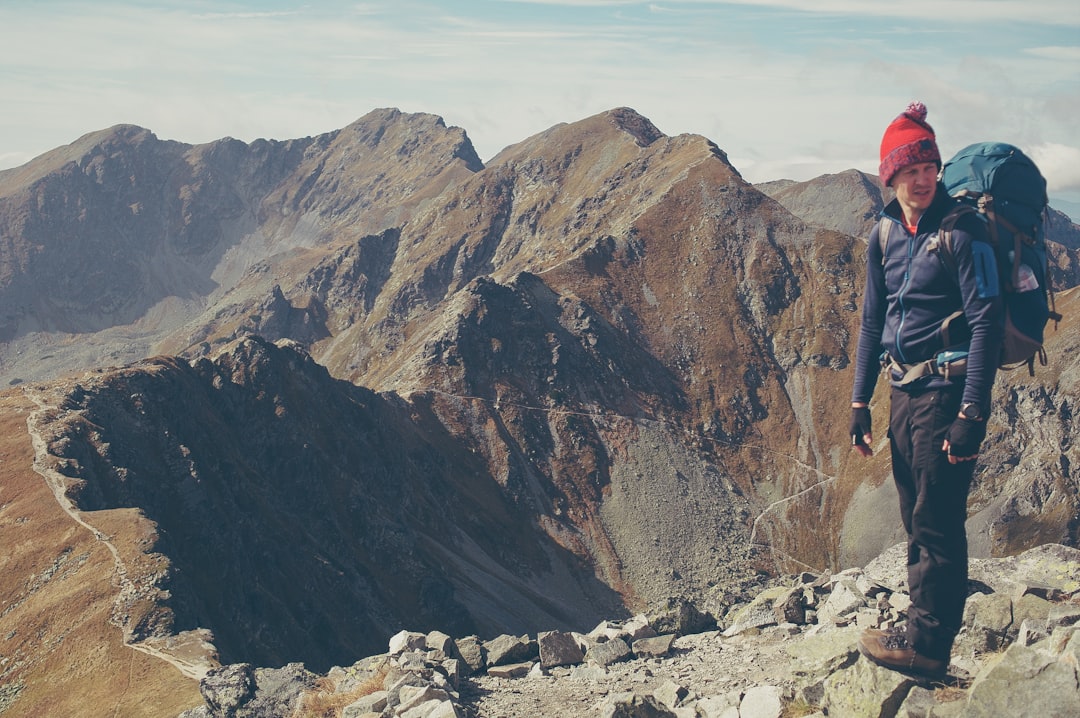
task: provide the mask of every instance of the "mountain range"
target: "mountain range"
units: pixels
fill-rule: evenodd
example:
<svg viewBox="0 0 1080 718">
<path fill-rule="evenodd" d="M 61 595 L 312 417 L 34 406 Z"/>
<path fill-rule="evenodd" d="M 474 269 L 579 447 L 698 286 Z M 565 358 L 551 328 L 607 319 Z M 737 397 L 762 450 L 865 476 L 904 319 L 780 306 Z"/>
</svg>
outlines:
<svg viewBox="0 0 1080 718">
<path fill-rule="evenodd" d="M 464 635 L 582 627 L 676 598 L 720 604 L 767 573 L 863 565 L 902 537 L 886 457 L 856 461 L 844 441 L 867 235 L 888 196 L 876 178 L 853 170 L 804 182 L 747 183 L 713 140 L 694 135 L 668 136 L 631 108 L 618 108 L 531 136 L 481 163 L 466 133 L 433 115 L 377 109 L 337 132 L 287 141 L 178 143 L 129 125 L 96 132 L 0 175 L 0 453 L 0 539 L 5 547 L 0 584 L 0 673 L 13 716 L 28 705 L 79 716 L 76 697 L 118 690 L 134 669 L 176 704 L 144 712 L 159 716 L 191 704 L 191 679 L 215 663 L 303 661 L 319 671 L 380 648 L 402 627 Z M 1080 227 L 1052 210 L 1047 227 L 1058 308 L 1067 319 L 1047 336 L 1048 366 L 1003 374 L 968 523 L 974 555 L 1006 556 L 1046 542 L 1078 546 L 1077 452 L 1073 414 L 1078 382 Z M 875 426 L 886 425 L 884 392 L 875 398 Z"/>
</svg>

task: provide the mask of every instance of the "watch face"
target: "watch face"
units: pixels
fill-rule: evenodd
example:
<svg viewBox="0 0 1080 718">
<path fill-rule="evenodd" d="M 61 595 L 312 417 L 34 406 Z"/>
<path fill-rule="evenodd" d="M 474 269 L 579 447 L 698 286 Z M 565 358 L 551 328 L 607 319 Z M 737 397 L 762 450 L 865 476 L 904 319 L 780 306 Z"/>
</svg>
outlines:
<svg viewBox="0 0 1080 718">
<path fill-rule="evenodd" d="M 961 412 L 967 419 L 977 420 L 981 419 L 981 410 L 977 405 L 968 403 L 961 407 Z"/>
</svg>

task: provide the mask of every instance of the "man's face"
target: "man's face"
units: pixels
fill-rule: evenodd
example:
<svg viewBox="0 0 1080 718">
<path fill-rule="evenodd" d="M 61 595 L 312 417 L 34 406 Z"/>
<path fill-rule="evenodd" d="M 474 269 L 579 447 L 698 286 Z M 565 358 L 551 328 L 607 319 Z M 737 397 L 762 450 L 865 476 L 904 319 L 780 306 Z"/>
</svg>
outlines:
<svg viewBox="0 0 1080 718">
<path fill-rule="evenodd" d="M 892 185 L 899 203 L 909 218 L 919 218 L 933 201 L 937 185 L 938 168 L 936 162 L 924 162 L 905 166 L 893 178 Z"/>
</svg>

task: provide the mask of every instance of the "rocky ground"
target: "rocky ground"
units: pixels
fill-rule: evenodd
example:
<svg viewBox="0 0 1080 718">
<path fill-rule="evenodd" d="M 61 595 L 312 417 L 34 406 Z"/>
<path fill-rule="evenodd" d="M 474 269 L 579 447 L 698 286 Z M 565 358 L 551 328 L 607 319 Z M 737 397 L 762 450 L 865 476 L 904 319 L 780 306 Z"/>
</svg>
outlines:
<svg viewBox="0 0 1080 718">
<path fill-rule="evenodd" d="M 316 676 L 297 664 L 274 670 L 235 665 L 211 671 L 200 686 L 207 705 L 185 712 L 180 718 L 222 718 L 532 718 L 539 716 L 618 718 L 794 718 L 801 716 L 952 718 L 963 716 L 1080 716 L 1080 550 L 1047 544 L 1013 558 L 972 561 L 969 600 L 947 679 L 937 682 L 917 680 L 877 667 L 858 655 L 856 642 L 861 629 L 901 625 L 908 602 L 902 579 L 902 544 L 865 567 L 830 576 L 794 575 L 775 582 L 747 602 L 734 605 L 710 628 L 702 629 L 715 619 L 677 601 L 657 612 L 622 622 L 603 622 L 587 634 L 548 632 L 533 637 L 504 635 L 489 641 L 404 631 L 393 637 L 386 653 Z"/>
</svg>

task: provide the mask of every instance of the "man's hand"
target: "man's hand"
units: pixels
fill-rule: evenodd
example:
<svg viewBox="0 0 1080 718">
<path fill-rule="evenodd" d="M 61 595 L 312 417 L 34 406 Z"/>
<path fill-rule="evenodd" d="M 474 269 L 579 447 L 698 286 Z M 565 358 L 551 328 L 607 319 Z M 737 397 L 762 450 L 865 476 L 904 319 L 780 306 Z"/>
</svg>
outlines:
<svg viewBox="0 0 1080 718">
<path fill-rule="evenodd" d="M 959 415 L 949 428 L 941 449 L 948 454 L 948 459 L 951 464 L 955 464 L 966 461 L 973 461 L 978 457 L 979 447 L 986 434 L 986 421 L 975 421 Z"/>
<path fill-rule="evenodd" d="M 849 434 L 850 434 L 853 448 L 863 457 L 870 457 L 874 453 L 870 447 L 873 440 L 871 426 L 871 415 L 869 406 L 853 404 Z"/>
</svg>

